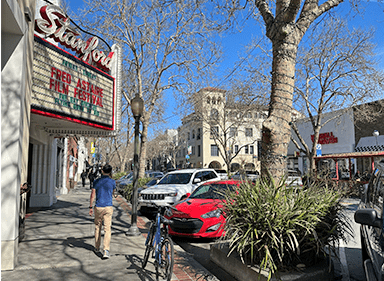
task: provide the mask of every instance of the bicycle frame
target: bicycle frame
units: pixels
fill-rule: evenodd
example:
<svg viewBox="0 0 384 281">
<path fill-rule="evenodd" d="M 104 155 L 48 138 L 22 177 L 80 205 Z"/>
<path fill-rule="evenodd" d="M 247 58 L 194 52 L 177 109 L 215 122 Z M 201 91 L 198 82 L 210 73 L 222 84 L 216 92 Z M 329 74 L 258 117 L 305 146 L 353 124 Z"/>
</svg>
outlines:
<svg viewBox="0 0 384 281">
<path fill-rule="evenodd" d="M 154 251 L 155 261 L 158 262 L 160 261 L 160 257 L 159 244 L 160 246 L 162 236 L 161 235 L 161 216 L 159 211 L 156 216 L 156 230 L 153 244 L 154 248 Z"/>
<path fill-rule="evenodd" d="M 148 261 L 149 256 L 150 256 L 152 252 L 152 258 L 154 258 L 154 262 L 156 271 L 156 280 L 159 280 L 159 276 L 164 274 L 167 281 L 170 281 L 172 275 L 174 260 L 174 248 L 173 243 L 168 234 L 168 230 L 166 225 L 172 222 L 165 218 L 161 214 L 161 207 L 159 207 L 156 216 L 155 220 L 153 220 L 149 231 L 147 237 L 145 244 L 146 248 L 144 256 L 142 263 L 142 268 L 144 269 Z"/>
</svg>

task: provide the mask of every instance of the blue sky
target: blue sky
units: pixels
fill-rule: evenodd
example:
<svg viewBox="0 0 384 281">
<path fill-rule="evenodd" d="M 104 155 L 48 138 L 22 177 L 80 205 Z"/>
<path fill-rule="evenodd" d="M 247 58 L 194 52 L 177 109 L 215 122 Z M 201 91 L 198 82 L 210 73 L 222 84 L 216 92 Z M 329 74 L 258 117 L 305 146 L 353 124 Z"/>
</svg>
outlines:
<svg viewBox="0 0 384 281">
<path fill-rule="evenodd" d="M 350 5 L 347 0 L 332 11 L 346 17 L 348 14 L 348 21 L 349 27 L 360 27 L 365 28 L 374 27 L 376 30 L 374 42 L 377 46 L 376 51 L 379 67 L 384 70 L 384 5 L 373 1 L 368 2 L 366 1 L 361 2 L 361 5 L 365 8 L 365 13 L 361 14 L 350 12 Z M 264 29 L 258 25 L 253 21 L 247 21 L 245 24 L 241 33 L 231 34 L 227 34 L 222 40 L 224 55 L 223 61 L 220 67 L 221 76 L 224 78 L 227 74 L 231 72 L 240 56 L 244 54 L 244 47 L 251 42 L 252 38 L 263 36 Z M 181 125 L 180 116 L 175 115 L 175 106 L 173 97 L 171 94 L 165 99 L 169 108 L 166 112 L 164 118 L 168 121 L 164 128 L 165 129 L 175 129 Z M 69 5 L 74 12 L 83 5 L 83 1 L 79 0 L 67 0 Z M 258 55 L 255 51 L 252 55 Z M 221 86 L 219 85 L 209 85 L 212 86 Z"/>
</svg>

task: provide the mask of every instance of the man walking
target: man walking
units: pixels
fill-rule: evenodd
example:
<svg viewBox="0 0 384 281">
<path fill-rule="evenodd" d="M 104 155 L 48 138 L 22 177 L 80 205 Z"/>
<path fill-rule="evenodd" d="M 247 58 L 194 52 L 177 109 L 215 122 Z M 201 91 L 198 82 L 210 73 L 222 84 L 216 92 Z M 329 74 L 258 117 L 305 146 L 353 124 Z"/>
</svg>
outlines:
<svg viewBox="0 0 384 281">
<path fill-rule="evenodd" d="M 94 219 L 95 227 L 95 246 L 94 250 L 96 254 L 100 251 L 101 237 L 101 227 L 104 221 L 104 242 L 103 247 L 104 253 L 103 258 L 107 260 L 110 256 L 110 250 L 111 230 L 113 209 L 112 198 L 116 189 L 116 185 L 115 180 L 111 179 L 112 173 L 112 167 L 107 163 L 102 169 L 102 176 L 94 181 L 90 199 L 89 213 L 91 217 L 93 214 L 93 202 L 96 197 L 96 203 L 94 209 L 95 221 Z"/>
</svg>

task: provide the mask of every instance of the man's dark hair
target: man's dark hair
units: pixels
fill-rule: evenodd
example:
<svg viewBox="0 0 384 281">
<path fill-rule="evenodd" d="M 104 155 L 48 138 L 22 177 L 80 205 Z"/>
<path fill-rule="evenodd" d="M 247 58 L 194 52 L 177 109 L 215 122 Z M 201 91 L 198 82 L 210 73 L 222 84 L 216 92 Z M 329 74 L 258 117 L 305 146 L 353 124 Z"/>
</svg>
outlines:
<svg viewBox="0 0 384 281">
<path fill-rule="evenodd" d="M 104 173 L 109 174 L 113 173 L 112 172 L 112 166 L 108 164 L 107 164 L 105 165 L 104 165 L 102 169 Z"/>
</svg>

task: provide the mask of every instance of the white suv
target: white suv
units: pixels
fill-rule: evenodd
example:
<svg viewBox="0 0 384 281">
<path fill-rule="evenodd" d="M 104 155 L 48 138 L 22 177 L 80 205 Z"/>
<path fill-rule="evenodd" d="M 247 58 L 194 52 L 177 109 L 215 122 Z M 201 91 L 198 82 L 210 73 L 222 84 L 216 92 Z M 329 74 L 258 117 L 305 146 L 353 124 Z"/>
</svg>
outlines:
<svg viewBox="0 0 384 281">
<path fill-rule="evenodd" d="M 142 212 L 147 207 L 153 207 L 154 204 L 162 206 L 171 205 L 187 197 L 200 185 L 206 182 L 220 180 L 220 178 L 217 174 L 214 169 L 184 169 L 182 170 L 178 170 L 167 173 L 156 185 L 143 190 L 139 193 L 138 206 Z"/>
</svg>

